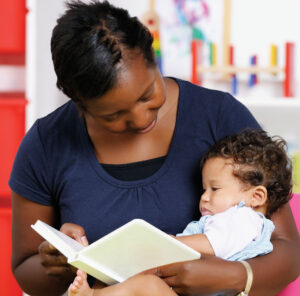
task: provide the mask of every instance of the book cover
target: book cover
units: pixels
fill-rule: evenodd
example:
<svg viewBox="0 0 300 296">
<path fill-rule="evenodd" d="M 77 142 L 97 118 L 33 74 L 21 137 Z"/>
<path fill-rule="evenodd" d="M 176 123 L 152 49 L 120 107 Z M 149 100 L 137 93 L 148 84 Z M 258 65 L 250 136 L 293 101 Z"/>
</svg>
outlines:
<svg viewBox="0 0 300 296">
<path fill-rule="evenodd" d="M 172 263 L 198 259 L 202 256 L 196 251 L 182 243 L 145 221 L 140 219 L 134 219 L 86 247 L 45 223 L 39 220 L 31 227 L 67 257 L 70 264 L 84 271 L 109 285 L 119 282 L 121 282 L 134 275 L 145 270 L 159 266 Z"/>
</svg>

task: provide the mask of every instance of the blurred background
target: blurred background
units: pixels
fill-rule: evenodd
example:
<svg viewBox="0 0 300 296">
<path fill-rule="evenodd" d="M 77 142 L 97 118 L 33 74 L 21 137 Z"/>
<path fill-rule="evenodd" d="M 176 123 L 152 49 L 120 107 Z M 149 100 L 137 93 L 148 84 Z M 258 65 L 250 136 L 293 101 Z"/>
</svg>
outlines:
<svg viewBox="0 0 300 296">
<path fill-rule="evenodd" d="M 129 0 L 110 0 L 111 4 L 128 9 L 131 15 L 139 17 L 151 30 L 154 36 L 154 48 L 162 74 L 189 80 L 205 87 L 214 88 L 229 92 L 249 108 L 264 128 L 273 135 L 280 135 L 288 141 L 289 151 L 294 163 L 294 192 L 300 192 L 300 37 L 299 0 Z M 0 295 L 22 295 L 10 272 L 10 222 L 11 216 L 9 188 L 7 184 L 13 160 L 21 139 L 37 118 L 44 116 L 68 100 L 56 87 L 56 79 L 52 64 L 50 49 L 51 33 L 57 18 L 65 11 L 65 0 L 0 0 L 0 172 L 0 223 L 2 238 L 0 257 L 0 276 L 1 280 Z"/>
</svg>

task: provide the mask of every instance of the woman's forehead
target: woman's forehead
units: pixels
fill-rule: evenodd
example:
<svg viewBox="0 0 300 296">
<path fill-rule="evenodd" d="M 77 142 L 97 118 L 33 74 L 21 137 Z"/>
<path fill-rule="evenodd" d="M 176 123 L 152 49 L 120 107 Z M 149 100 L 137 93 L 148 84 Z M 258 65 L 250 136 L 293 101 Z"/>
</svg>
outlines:
<svg viewBox="0 0 300 296">
<path fill-rule="evenodd" d="M 147 67 L 145 63 L 136 63 L 123 68 L 117 76 L 117 80 L 115 86 L 98 99 L 87 102 L 87 106 L 93 104 L 91 107 L 99 109 L 99 111 L 106 113 L 113 112 L 117 109 L 124 108 L 128 104 L 137 100 L 145 95 L 147 95 L 148 91 L 150 92 L 154 84 L 157 75 L 156 68 L 152 67 Z"/>
<path fill-rule="evenodd" d="M 143 54 L 135 54 L 133 59 L 133 54 L 129 57 L 123 59 L 118 68 L 116 83 L 117 86 L 128 86 L 130 83 L 130 86 L 137 86 L 135 87 L 141 86 L 145 83 L 149 82 L 154 74 L 156 67 L 148 65 L 145 59 Z"/>
</svg>

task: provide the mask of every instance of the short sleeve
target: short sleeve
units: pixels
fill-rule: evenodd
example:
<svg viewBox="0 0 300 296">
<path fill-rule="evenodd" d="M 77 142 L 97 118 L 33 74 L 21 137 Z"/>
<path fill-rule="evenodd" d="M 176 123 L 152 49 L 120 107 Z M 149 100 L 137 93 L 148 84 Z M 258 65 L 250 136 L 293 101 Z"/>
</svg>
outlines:
<svg viewBox="0 0 300 296">
<path fill-rule="evenodd" d="M 261 234 L 263 225 L 263 218 L 250 208 L 248 207 L 241 207 L 235 206 L 221 213 L 219 213 L 209 217 L 206 221 L 204 228 L 204 233 L 207 237 L 213 249 L 216 256 L 226 259 L 239 252 L 242 250 L 253 241 L 259 238 Z"/>
<path fill-rule="evenodd" d="M 196 234 L 203 233 L 203 225 L 204 225 L 201 219 L 199 220 L 201 221 L 193 221 L 188 224 L 182 233 L 177 234 L 176 236 L 184 236 Z"/>
<path fill-rule="evenodd" d="M 53 205 L 51 194 L 51 181 L 49 167 L 47 163 L 47 159 L 44 147 L 43 147 L 39 133 L 39 120 L 34 124 L 24 137 L 20 145 L 16 156 L 14 162 L 9 181 L 10 188 L 15 192 L 28 199 L 44 205 Z"/>
</svg>

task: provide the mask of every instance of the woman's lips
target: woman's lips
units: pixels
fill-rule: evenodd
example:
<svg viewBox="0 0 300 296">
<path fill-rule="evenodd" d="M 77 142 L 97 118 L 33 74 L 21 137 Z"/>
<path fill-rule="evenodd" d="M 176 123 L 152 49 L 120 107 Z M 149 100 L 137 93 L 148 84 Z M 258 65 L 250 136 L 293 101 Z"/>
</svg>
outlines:
<svg viewBox="0 0 300 296">
<path fill-rule="evenodd" d="M 150 131 L 156 124 L 156 119 L 154 119 L 150 124 L 149 126 L 144 129 L 138 130 L 136 131 L 139 133 L 146 133 Z"/>
</svg>

